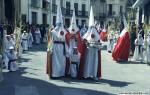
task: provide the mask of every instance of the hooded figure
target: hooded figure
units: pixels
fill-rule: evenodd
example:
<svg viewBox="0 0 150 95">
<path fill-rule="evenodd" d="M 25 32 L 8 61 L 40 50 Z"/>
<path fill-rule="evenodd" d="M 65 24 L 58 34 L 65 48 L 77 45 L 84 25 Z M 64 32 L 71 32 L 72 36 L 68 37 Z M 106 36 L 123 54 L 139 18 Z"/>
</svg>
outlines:
<svg viewBox="0 0 150 95">
<path fill-rule="evenodd" d="M 83 27 L 80 31 L 80 34 L 83 39 L 83 35 L 87 32 L 87 27 L 86 29 L 85 23 Z"/>
<path fill-rule="evenodd" d="M 143 58 L 143 53 L 144 41 L 142 36 L 139 32 L 138 35 L 137 40 L 136 38 L 134 45 L 135 43 L 135 49 L 133 58 L 135 61 L 139 61 L 143 62 L 144 61 Z"/>
<path fill-rule="evenodd" d="M 113 52 L 112 50 L 112 54 L 113 60 L 118 61 L 128 61 L 130 47 L 130 43 L 129 34 L 127 31 L 127 23 L 125 17 L 124 18 L 124 25 L 125 27 L 122 31 L 115 46 L 114 47 Z"/>
<path fill-rule="evenodd" d="M 101 56 L 100 47 L 101 49 L 100 41 L 100 37 L 98 32 L 95 26 L 94 25 L 94 16 L 92 7 L 91 6 L 90 14 L 89 23 L 89 27 L 87 32 L 83 37 L 85 41 L 87 46 L 85 52 L 85 57 L 84 68 L 84 72 L 83 76 L 84 78 L 88 78 L 91 77 L 89 78 L 99 79 L 101 76 Z"/>
<path fill-rule="evenodd" d="M 100 37 L 102 41 L 107 41 L 107 32 L 105 24 L 104 25 L 104 26 L 101 32 L 100 33 Z"/>
<path fill-rule="evenodd" d="M 48 49 L 51 53 L 49 58 L 48 56 L 47 63 L 47 73 L 50 74 L 50 77 L 57 78 L 57 77 L 61 77 L 65 76 L 66 66 L 66 57 L 69 56 L 68 53 L 68 47 L 66 43 L 66 38 L 67 32 L 65 28 L 64 29 L 62 14 L 60 6 L 60 3 L 57 8 L 57 13 L 56 26 L 50 33 L 49 45 L 49 49 Z"/>
<path fill-rule="evenodd" d="M 36 44 L 40 44 L 41 40 L 40 41 L 41 37 L 41 32 L 39 28 L 36 28 L 35 33 L 35 42 Z"/>
<path fill-rule="evenodd" d="M 22 47 L 24 51 L 28 50 L 28 34 L 25 30 L 22 35 Z"/>
<path fill-rule="evenodd" d="M 74 47 L 77 47 L 77 49 L 81 55 L 82 51 L 82 41 L 80 35 L 79 29 L 76 24 L 75 11 L 73 11 L 73 16 L 72 17 L 71 24 L 68 30 L 69 30 L 69 36 L 67 36 L 67 41 L 69 44 L 69 55 L 70 57 L 73 53 L 74 49 Z M 74 75 L 73 77 L 75 77 Z"/>
</svg>

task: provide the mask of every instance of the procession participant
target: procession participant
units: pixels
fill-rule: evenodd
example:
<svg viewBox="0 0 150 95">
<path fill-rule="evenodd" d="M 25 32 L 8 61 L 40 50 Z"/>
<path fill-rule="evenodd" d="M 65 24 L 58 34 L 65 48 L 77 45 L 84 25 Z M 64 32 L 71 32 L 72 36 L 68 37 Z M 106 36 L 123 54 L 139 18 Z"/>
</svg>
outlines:
<svg viewBox="0 0 150 95">
<path fill-rule="evenodd" d="M 130 39 L 131 51 L 132 55 L 131 53 L 132 56 L 134 54 L 135 46 L 134 41 L 135 43 L 136 35 L 136 26 L 134 25 L 131 26 Z"/>
<path fill-rule="evenodd" d="M 91 6 L 90 14 L 89 23 L 89 27 L 87 32 L 83 37 L 87 45 L 87 47 L 85 51 L 86 51 L 85 54 L 84 72 L 84 78 L 92 78 L 97 80 L 98 79 L 101 77 L 101 54 L 100 45 L 101 47 L 100 42 L 100 37 L 98 32 L 95 26 L 94 25 L 94 18 L 93 9 Z"/>
<path fill-rule="evenodd" d="M 71 24 L 68 30 L 69 30 L 69 36 L 67 36 L 67 41 L 69 44 L 69 55 L 72 55 L 73 53 L 73 48 L 76 47 L 77 47 L 78 51 L 82 54 L 82 41 L 80 35 L 79 29 L 76 24 L 75 11 L 73 11 L 73 16 L 72 17 Z"/>
<path fill-rule="evenodd" d="M 113 49 L 114 43 L 114 36 L 113 31 L 110 31 L 109 35 L 108 33 L 108 48 L 107 49 L 109 53 L 111 53 Z"/>
<path fill-rule="evenodd" d="M 139 33 L 138 32 L 138 36 L 136 40 L 135 41 L 135 49 L 133 58 L 135 61 L 139 61 L 143 62 L 144 61 L 143 58 L 143 51 L 144 41 L 141 34 Z"/>
<path fill-rule="evenodd" d="M 36 44 L 40 44 L 41 40 L 40 41 L 41 37 L 41 33 L 39 28 L 36 28 L 34 35 L 35 33 L 35 42 Z"/>
<path fill-rule="evenodd" d="M 70 59 L 71 63 L 70 68 L 70 73 L 72 78 L 76 78 L 78 73 L 79 68 L 80 58 L 81 55 L 78 50 L 77 47 L 75 47 L 73 48 L 73 52 L 74 53 L 70 54 Z"/>
<path fill-rule="evenodd" d="M 87 27 L 86 29 L 85 23 L 82 29 L 81 27 L 80 34 L 81 38 L 83 38 L 83 36 L 87 31 Z"/>
<path fill-rule="evenodd" d="M 23 51 L 29 50 L 28 49 L 28 34 L 25 30 L 22 34 L 22 45 Z"/>
<path fill-rule="evenodd" d="M 125 16 L 124 18 L 124 26 L 125 26 L 119 37 L 115 46 L 112 52 L 112 56 L 114 61 L 128 61 L 129 54 L 130 46 L 129 34 L 127 30 L 127 23 L 125 19 Z"/>
<path fill-rule="evenodd" d="M 32 48 L 33 38 L 31 31 L 31 29 L 28 34 L 28 48 Z"/>
<path fill-rule="evenodd" d="M 9 48 L 10 50 L 8 54 L 9 61 L 8 64 L 8 70 L 10 71 L 14 71 L 18 70 L 17 58 L 17 54 L 14 49 L 14 47 L 11 47 Z"/>
<path fill-rule="evenodd" d="M 49 41 L 49 50 L 51 53 L 49 58 L 48 56 L 47 69 L 47 73 L 50 74 L 51 79 L 52 78 L 56 78 L 65 76 L 66 66 L 66 57 L 70 56 L 68 54 L 68 48 L 66 42 L 66 38 L 67 32 L 63 25 L 63 21 L 62 14 L 60 6 L 60 3 L 57 8 L 57 14 L 56 23 L 56 27 L 51 31 L 50 36 L 51 34 L 51 39 Z"/>
<path fill-rule="evenodd" d="M 100 35 L 101 41 L 105 41 L 103 42 L 107 41 L 107 31 L 105 25 L 104 26 L 101 32 L 100 31 Z"/>
<path fill-rule="evenodd" d="M 4 57 L 4 62 L 7 69 L 8 67 L 9 58 L 8 60 L 8 54 L 10 50 L 8 49 L 11 47 L 15 47 L 15 45 L 13 41 L 12 40 L 10 35 L 6 35 L 6 37 L 4 39 L 4 46 L 5 46 L 4 50 L 5 48 L 4 52 L 5 50 Z"/>
<path fill-rule="evenodd" d="M 148 60 L 146 60 L 149 65 L 150 65 L 150 33 L 149 31 L 148 36 L 146 42 L 147 40 L 147 45 L 146 58 Z"/>
</svg>

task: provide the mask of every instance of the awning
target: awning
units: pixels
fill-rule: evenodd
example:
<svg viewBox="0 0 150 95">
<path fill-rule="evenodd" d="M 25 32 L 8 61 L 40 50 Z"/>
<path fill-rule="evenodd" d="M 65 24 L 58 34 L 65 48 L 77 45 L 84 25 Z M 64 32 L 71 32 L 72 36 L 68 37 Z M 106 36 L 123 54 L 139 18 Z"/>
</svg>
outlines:
<svg viewBox="0 0 150 95">
<path fill-rule="evenodd" d="M 133 5 L 132 7 L 135 8 L 141 7 L 142 6 L 149 2 L 150 0 L 137 0 Z"/>
</svg>

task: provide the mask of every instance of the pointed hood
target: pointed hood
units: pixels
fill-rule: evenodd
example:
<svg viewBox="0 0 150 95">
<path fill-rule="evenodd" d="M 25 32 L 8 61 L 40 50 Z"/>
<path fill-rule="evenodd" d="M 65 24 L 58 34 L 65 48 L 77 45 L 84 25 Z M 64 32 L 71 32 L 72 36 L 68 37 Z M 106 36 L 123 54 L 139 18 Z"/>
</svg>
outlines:
<svg viewBox="0 0 150 95">
<path fill-rule="evenodd" d="M 63 19 L 61 10 L 60 3 L 58 3 L 57 10 L 56 25 L 56 26 L 62 24 L 63 26 Z"/>
<path fill-rule="evenodd" d="M 64 29 L 63 20 L 61 9 L 60 4 L 60 2 L 57 7 L 57 15 L 56 22 L 56 26 L 52 31 L 52 33 L 58 38 L 54 40 L 61 41 L 65 41 L 65 36 L 67 32 L 65 28 Z"/>
<path fill-rule="evenodd" d="M 89 27 L 90 27 L 95 25 L 94 20 L 94 15 L 92 5 L 91 7 L 89 20 Z"/>
<path fill-rule="evenodd" d="M 102 31 L 103 32 L 107 32 L 105 23 Z"/>
<path fill-rule="evenodd" d="M 69 31 L 71 34 L 75 34 L 79 31 L 79 27 L 78 29 L 76 22 L 75 11 L 73 9 L 73 14 L 70 27 L 69 26 Z"/>
<path fill-rule="evenodd" d="M 92 7 L 91 6 L 90 17 L 89 22 L 89 26 L 88 31 L 84 34 L 83 39 L 85 39 L 89 42 L 98 42 L 96 41 L 100 40 L 99 34 L 95 26 L 94 21 L 94 16 Z"/>
</svg>

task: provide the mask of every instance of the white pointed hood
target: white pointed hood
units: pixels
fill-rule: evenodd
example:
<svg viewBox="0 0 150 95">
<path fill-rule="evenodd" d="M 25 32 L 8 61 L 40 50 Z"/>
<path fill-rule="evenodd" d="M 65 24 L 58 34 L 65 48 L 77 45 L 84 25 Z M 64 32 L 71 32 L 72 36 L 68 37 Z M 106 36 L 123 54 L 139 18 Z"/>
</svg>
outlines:
<svg viewBox="0 0 150 95">
<path fill-rule="evenodd" d="M 93 8 L 91 7 L 89 21 L 89 26 L 88 31 L 84 34 L 83 39 L 85 39 L 89 42 L 96 42 L 101 39 L 100 38 L 100 37 L 96 28 L 94 25 L 96 25 L 94 23 L 94 19 Z M 94 38 L 92 38 L 92 35 L 94 35 Z"/>
<path fill-rule="evenodd" d="M 90 27 L 95 25 L 94 20 L 94 15 L 92 5 L 91 7 L 89 20 L 89 27 Z"/>
<path fill-rule="evenodd" d="M 69 29 L 69 31 L 71 34 L 75 34 L 79 31 L 79 27 L 78 29 L 76 22 L 75 11 L 73 11 L 73 14 L 71 22 Z M 72 31 L 73 30 L 75 31 Z"/>
<path fill-rule="evenodd" d="M 61 10 L 60 3 L 58 3 L 57 10 L 56 25 L 57 27 L 57 24 L 63 24 L 63 19 Z"/>
<path fill-rule="evenodd" d="M 63 20 L 61 9 L 60 4 L 60 2 L 57 7 L 57 15 L 56 22 L 56 26 L 52 31 L 52 32 L 56 37 L 57 35 L 58 40 L 65 41 L 65 36 L 67 32 L 65 28 L 64 29 Z"/>
</svg>

